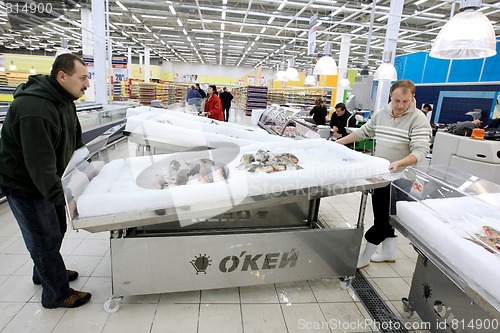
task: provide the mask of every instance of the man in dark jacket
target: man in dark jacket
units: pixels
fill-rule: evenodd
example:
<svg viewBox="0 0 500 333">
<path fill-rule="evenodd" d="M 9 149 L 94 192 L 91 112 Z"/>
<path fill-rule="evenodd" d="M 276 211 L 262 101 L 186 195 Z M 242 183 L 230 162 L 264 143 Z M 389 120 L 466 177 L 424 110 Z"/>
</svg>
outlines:
<svg viewBox="0 0 500 333">
<path fill-rule="evenodd" d="M 64 194 L 61 182 L 61 177 L 74 151 L 83 145 L 81 127 L 76 114 L 75 100 L 81 97 L 89 86 L 88 73 L 84 62 L 73 54 L 61 54 L 53 63 L 50 75 L 31 75 L 27 82 L 18 86 L 14 94 L 14 99 L 7 113 L 0 137 L 0 186 L 20 227 L 26 245 L 34 264 L 32 280 L 34 284 L 42 284 L 41 304 L 46 308 L 66 307 L 71 308 L 85 304 L 91 297 L 90 293 L 77 291 L 69 287 L 69 282 L 79 277 L 77 272 L 66 269 L 60 250 L 64 234 L 67 229 Z"/>
<path fill-rule="evenodd" d="M 330 126 L 332 130 L 334 137 L 338 139 L 347 136 L 347 132 L 346 127 L 354 127 L 356 123 L 354 116 L 351 117 L 351 113 L 348 112 L 344 103 L 339 103 L 335 105 L 335 112 L 331 115 Z M 349 125 L 348 123 L 349 120 Z"/>
<path fill-rule="evenodd" d="M 224 87 L 222 92 L 219 97 L 222 103 L 223 112 L 225 116 L 225 121 L 228 122 L 229 118 L 229 113 L 231 106 L 231 100 L 233 99 L 233 95 L 229 92 L 228 92 L 226 87 Z"/>
<path fill-rule="evenodd" d="M 207 97 L 207 95 L 205 91 L 201 88 L 199 83 L 194 84 L 196 85 L 196 89 L 200 94 L 203 99 Z"/>
</svg>

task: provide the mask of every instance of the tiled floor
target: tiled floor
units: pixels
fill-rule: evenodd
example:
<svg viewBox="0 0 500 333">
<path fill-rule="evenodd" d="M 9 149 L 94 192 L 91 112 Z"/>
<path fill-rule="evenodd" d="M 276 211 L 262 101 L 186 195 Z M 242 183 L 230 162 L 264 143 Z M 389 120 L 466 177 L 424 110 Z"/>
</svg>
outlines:
<svg viewBox="0 0 500 333">
<path fill-rule="evenodd" d="M 370 316 L 352 289 L 345 290 L 340 288 L 338 279 L 334 277 L 316 280 L 213 290 L 125 297 L 116 313 L 109 314 L 103 310 L 103 304 L 111 295 L 111 278 L 109 246 L 109 236 L 107 232 L 93 234 L 83 231 L 68 231 L 61 250 L 68 268 L 78 270 L 81 276 L 70 285 L 74 288 L 91 292 L 93 296 L 90 303 L 76 309 L 44 309 L 40 303 L 41 288 L 32 284 L 30 276 L 32 265 L 16 223 L 7 204 L 0 205 L 0 332 L 74 332 L 118 332 L 122 333 L 163 332 L 187 333 L 192 332 L 274 332 L 369 332 L 376 331 L 365 325 L 345 330 L 343 325 L 363 321 Z M 363 270 L 364 274 L 399 319 L 404 321 L 401 297 L 407 297 L 417 254 L 406 240 L 400 236 L 398 247 L 398 261 L 394 264 L 372 264 Z M 356 193 L 323 199 L 320 212 L 321 217 L 333 226 L 355 225 L 360 194 Z M 370 225 L 373 219 L 370 202 L 367 209 L 366 226 Z M 243 119 L 239 123 L 249 122 L 249 116 Z M 419 321 L 415 315 L 408 321 Z M 234 121 L 234 113 L 230 119 Z"/>
</svg>

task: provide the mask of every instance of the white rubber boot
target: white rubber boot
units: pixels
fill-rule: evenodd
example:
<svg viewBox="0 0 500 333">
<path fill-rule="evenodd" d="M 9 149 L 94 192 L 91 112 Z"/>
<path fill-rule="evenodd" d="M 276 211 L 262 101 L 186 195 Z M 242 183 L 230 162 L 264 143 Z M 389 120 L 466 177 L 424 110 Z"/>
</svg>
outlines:
<svg viewBox="0 0 500 333">
<path fill-rule="evenodd" d="M 375 252 L 378 245 L 377 245 L 367 242 L 364 250 L 360 256 L 359 255 L 357 266 L 358 269 L 368 266 L 370 262 L 370 259 Z"/>
<path fill-rule="evenodd" d="M 396 261 L 397 239 L 397 237 L 389 237 L 384 240 L 381 244 L 382 244 L 382 249 L 380 253 L 375 253 L 371 258 L 371 262 L 382 262 L 395 263 Z"/>
</svg>

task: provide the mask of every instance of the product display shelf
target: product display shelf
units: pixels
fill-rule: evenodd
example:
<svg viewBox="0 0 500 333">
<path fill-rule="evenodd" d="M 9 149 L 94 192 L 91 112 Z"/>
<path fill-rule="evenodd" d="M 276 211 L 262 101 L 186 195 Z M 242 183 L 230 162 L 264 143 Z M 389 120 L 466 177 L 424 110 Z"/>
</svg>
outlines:
<svg viewBox="0 0 500 333">
<path fill-rule="evenodd" d="M 5 76 L 6 84 L 7 86 L 16 87 L 21 83 L 25 83 L 28 79 L 29 73 L 27 72 L 11 71 L 7 71 L 9 72 L 5 72 Z"/>
<path fill-rule="evenodd" d="M 247 86 L 246 89 L 246 95 L 245 114 L 251 117 L 252 109 L 266 109 L 267 105 L 267 96 L 268 88 L 260 86 Z"/>
<path fill-rule="evenodd" d="M 139 97 L 139 84 L 144 81 L 141 79 L 129 78 L 129 97 L 133 99 L 138 99 Z"/>
<path fill-rule="evenodd" d="M 174 84 L 175 98 L 175 103 L 178 103 L 186 100 L 187 96 L 187 89 L 190 84 L 182 84 L 176 83 Z"/>
<path fill-rule="evenodd" d="M 168 86 L 164 84 L 157 84 L 156 89 L 156 99 L 161 101 L 162 104 L 167 103 L 168 103 Z"/>
<path fill-rule="evenodd" d="M 148 83 L 144 82 L 139 84 L 139 102 L 144 105 L 150 105 L 152 100 L 156 99 L 156 88 L 157 84 L 155 83 Z"/>
<path fill-rule="evenodd" d="M 120 82 L 114 82 L 113 85 L 113 100 L 119 101 L 128 100 L 129 98 L 129 87 L 128 82 L 124 81 Z"/>
<path fill-rule="evenodd" d="M 269 97 L 268 104 L 299 104 L 314 105 L 315 98 L 321 97 L 325 99 L 325 104 L 330 107 L 332 99 L 332 88 L 322 87 L 301 88 L 291 88 L 269 89 Z"/>
<path fill-rule="evenodd" d="M 0 72 L 0 86 L 7 86 L 7 76 L 6 72 Z"/>
</svg>

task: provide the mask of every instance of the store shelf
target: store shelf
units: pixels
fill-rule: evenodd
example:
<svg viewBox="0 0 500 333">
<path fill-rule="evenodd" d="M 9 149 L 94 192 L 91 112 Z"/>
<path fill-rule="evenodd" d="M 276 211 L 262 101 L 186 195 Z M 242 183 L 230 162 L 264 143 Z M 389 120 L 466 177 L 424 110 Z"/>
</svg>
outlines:
<svg viewBox="0 0 500 333">
<path fill-rule="evenodd" d="M 332 99 L 332 88 L 322 87 L 311 87 L 303 88 L 305 87 L 297 88 L 289 88 L 269 89 L 269 104 L 277 104 L 281 105 L 290 104 L 294 104 L 309 105 L 313 106 L 316 98 L 321 97 L 325 99 L 325 104 L 330 107 Z"/>
</svg>

